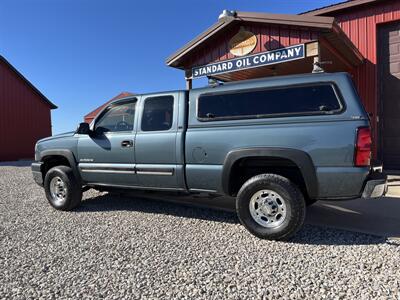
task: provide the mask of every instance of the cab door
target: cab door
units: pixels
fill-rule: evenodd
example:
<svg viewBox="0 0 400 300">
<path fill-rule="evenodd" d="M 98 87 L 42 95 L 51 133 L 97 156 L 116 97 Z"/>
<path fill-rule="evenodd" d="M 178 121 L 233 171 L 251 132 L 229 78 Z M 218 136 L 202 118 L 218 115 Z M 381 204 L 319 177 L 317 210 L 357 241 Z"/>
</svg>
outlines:
<svg viewBox="0 0 400 300">
<path fill-rule="evenodd" d="M 79 169 L 83 180 L 87 183 L 95 183 L 101 185 L 126 185 L 133 186 L 137 185 L 137 177 L 135 173 L 135 121 L 137 98 L 126 100 L 114 103 L 107 107 L 96 119 L 94 124 L 93 133 L 89 135 L 80 135 L 78 141 L 78 150 Z"/>
<path fill-rule="evenodd" d="M 178 126 L 179 98 L 179 93 L 158 94 L 142 96 L 140 106 L 135 147 L 136 167 L 139 185 L 149 188 L 180 189 L 183 185 L 182 181 L 183 175 L 183 148 L 182 141 L 184 140 L 176 137 L 182 136 L 182 126 Z"/>
</svg>

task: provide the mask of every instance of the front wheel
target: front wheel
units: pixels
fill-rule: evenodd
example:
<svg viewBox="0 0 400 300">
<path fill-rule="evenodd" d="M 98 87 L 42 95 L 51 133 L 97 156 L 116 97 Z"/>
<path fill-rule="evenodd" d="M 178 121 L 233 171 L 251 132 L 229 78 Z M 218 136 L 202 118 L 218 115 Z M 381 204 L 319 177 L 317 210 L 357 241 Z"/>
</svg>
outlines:
<svg viewBox="0 0 400 300">
<path fill-rule="evenodd" d="M 238 194 L 236 201 L 236 210 L 241 223 L 254 235 L 262 239 L 277 240 L 286 240 L 293 236 L 301 227 L 304 222 L 306 209 L 304 197 L 296 185 L 286 178 L 275 174 L 263 174 L 252 177 L 244 183 Z"/>
<path fill-rule="evenodd" d="M 46 174 L 44 182 L 44 185 L 46 196 L 50 204 L 55 208 L 59 210 L 69 211 L 76 207 L 80 204 L 82 197 L 82 186 L 80 185 L 75 177 L 71 168 L 66 166 L 57 166 L 50 169 Z"/>
</svg>

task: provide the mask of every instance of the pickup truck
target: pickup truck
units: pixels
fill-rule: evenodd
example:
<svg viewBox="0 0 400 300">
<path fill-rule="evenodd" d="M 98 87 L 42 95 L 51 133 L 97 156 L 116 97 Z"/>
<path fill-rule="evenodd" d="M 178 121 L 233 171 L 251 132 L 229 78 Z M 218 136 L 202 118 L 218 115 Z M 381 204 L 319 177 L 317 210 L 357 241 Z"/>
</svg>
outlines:
<svg viewBox="0 0 400 300">
<path fill-rule="evenodd" d="M 36 182 L 44 188 L 47 199 L 56 210 L 72 210 L 80 204 L 83 191 L 92 188 L 103 190 L 120 189 L 139 189 L 176 192 L 189 194 L 198 193 L 230 196 L 236 203 L 236 210 L 239 220 L 251 233 L 260 238 L 279 240 L 286 240 L 293 236 L 304 222 L 307 205 L 323 199 L 342 200 L 358 198 L 381 197 L 386 191 L 386 177 L 371 166 L 371 133 L 368 116 L 363 107 L 349 75 L 345 73 L 324 73 L 266 78 L 214 85 L 196 89 L 136 95 L 115 101 L 102 110 L 91 124 L 81 123 L 76 131 L 39 140 L 35 147 L 35 161 L 32 165 L 33 176 Z"/>
</svg>

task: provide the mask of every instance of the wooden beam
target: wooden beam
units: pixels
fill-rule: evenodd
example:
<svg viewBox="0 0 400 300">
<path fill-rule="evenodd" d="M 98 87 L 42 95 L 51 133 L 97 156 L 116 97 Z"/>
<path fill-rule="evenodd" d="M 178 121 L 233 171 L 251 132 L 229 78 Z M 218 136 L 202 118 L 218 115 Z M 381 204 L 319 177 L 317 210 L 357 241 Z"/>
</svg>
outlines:
<svg viewBox="0 0 400 300">
<path fill-rule="evenodd" d="M 333 47 L 326 39 L 322 38 L 319 39 L 321 46 L 325 48 L 335 56 L 347 67 L 351 70 L 352 70 L 356 67 L 350 63 L 344 56 L 343 58 L 343 54 L 339 53 L 338 50 Z"/>
<path fill-rule="evenodd" d="M 186 79 L 186 88 L 187 90 L 191 90 L 192 88 L 192 79 Z"/>
</svg>

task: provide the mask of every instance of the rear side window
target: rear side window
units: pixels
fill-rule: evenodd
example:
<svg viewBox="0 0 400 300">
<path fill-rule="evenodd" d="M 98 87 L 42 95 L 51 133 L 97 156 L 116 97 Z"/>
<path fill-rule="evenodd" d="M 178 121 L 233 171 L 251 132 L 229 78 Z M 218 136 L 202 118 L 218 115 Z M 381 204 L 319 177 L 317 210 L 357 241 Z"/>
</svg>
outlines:
<svg viewBox="0 0 400 300">
<path fill-rule="evenodd" d="M 168 130 L 172 127 L 173 113 L 173 103 L 174 99 L 173 96 L 160 96 L 158 97 L 150 97 L 145 100 L 144 105 L 141 127 L 142 131 L 157 131 Z"/>
<path fill-rule="evenodd" d="M 203 95 L 198 98 L 198 118 L 202 120 L 235 119 L 236 118 L 257 118 L 280 115 L 301 115 L 331 113 L 339 111 L 342 107 L 332 84 L 319 84 L 317 85 L 311 85 L 269 89 L 265 90 L 239 91 L 227 93 Z"/>
</svg>

